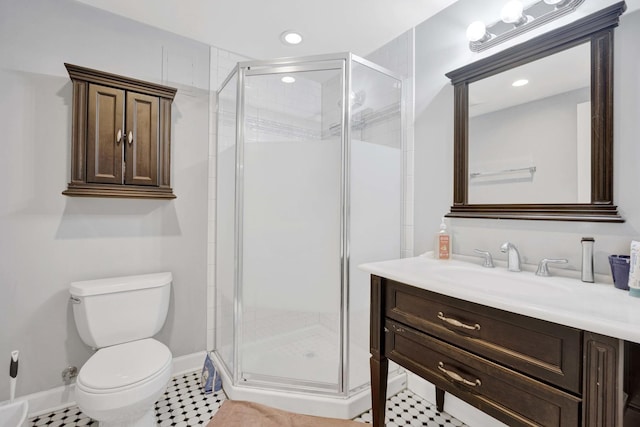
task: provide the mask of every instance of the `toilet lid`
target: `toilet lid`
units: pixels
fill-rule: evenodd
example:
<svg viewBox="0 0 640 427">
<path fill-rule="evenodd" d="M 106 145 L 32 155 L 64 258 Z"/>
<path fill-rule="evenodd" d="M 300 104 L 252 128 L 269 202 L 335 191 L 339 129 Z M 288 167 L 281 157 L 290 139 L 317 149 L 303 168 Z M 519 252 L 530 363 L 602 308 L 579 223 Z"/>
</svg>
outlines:
<svg viewBox="0 0 640 427">
<path fill-rule="evenodd" d="M 163 344 L 151 338 L 103 348 L 97 351 L 81 368 L 78 379 L 84 386 L 94 389 L 101 390 L 125 387 L 144 380 L 156 374 L 170 362 L 172 358 L 170 350 Z"/>
</svg>

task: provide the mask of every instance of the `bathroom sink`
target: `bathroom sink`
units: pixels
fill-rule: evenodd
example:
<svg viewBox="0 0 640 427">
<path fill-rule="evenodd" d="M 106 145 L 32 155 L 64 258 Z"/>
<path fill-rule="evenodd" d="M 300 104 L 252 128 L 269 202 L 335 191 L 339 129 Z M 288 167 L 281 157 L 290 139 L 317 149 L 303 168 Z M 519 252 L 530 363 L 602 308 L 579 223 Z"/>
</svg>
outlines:
<svg viewBox="0 0 640 427">
<path fill-rule="evenodd" d="M 635 325 L 640 325 L 640 299 L 631 297 L 628 292 L 615 288 L 612 283 L 603 280 L 592 283 L 582 282 L 578 271 L 554 271 L 551 277 L 536 276 L 531 265 L 525 265 L 525 272 L 509 272 L 502 263 L 494 268 L 485 268 L 478 264 L 481 260 L 462 256 L 446 261 L 436 260 L 427 254 L 416 257 L 362 264 L 359 268 L 373 275 L 413 286 L 420 289 L 494 308 L 629 341 L 640 343 L 640 333 Z"/>
<path fill-rule="evenodd" d="M 462 287 L 466 290 L 472 291 L 485 292 L 495 296 L 502 296 L 509 297 L 518 296 L 533 300 L 547 300 L 551 298 L 561 298 L 567 296 L 572 290 L 571 280 L 559 277 L 540 277 L 530 272 L 510 272 L 501 268 L 491 269 L 479 267 L 468 267 L 458 264 L 443 266 L 435 266 L 431 271 L 434 279 Z"/>
</svg>

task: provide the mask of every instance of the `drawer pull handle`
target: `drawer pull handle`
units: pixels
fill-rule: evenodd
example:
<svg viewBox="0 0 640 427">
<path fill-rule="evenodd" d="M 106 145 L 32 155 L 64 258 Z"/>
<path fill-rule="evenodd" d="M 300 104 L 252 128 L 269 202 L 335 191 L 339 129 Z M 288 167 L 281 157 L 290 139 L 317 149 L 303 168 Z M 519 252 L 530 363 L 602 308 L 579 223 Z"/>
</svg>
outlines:
<svg viewBox="0 0 640 427">
<path fill-rule="evenodd" d="M 444 368 L 444 363 L 439 361 L 438 365 L 438 369 L 453 380 L 464 384 L 468 386 L 473 387 L 481 386 L 481 382 L 480 379 L 476 379 L 475 382 L 467 380 L 458 374 L 452 371 L 450 371 Z"/>
<path fill-rule="evenodd" d="M 438 312 L 438 319 L 439 319 L 447 323 L 456 327 L 457 327 L 470 330 L 476 330 L 480 331 L 481 327 L 480 325 L 476 323 L 476 324 L 472 326 L 461 322 L 455 319 L 446 317 L 444 315 L 442 312 Z"/>
</svg>

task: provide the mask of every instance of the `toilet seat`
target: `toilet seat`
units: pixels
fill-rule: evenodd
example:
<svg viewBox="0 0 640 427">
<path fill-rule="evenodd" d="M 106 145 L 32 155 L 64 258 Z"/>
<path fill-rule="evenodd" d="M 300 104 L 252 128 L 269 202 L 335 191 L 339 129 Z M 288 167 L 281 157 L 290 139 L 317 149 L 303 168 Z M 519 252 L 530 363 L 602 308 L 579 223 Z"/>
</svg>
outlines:
<svg viewBox="0 0 640 427">
<path fill-rule="evenodd" d="M 150 338 L 116 345 L 98 350 L 82 367 L 77 378 L 77 388 L 85 392 L 95 394 L 117 393 L 132 388 L 141 387 L 161 377 L 165 377 L 166 371 L 170 371 L 172 356 L 170 350 L 163 344 L 153 339 Z"/>
<path fill-rule="evenodd" d="M 75 396 L 76 403 L 86 415 L 100 422 L 102 427 L 147 426 L 155 425 L 154 404 L 165 391 L 171 377 L 172 359 L 170 351 L 164 344 L 152 339 L 145 339 L 104 348 L 97 351 L 82 367 L 76 381 Z"/>
</svg>

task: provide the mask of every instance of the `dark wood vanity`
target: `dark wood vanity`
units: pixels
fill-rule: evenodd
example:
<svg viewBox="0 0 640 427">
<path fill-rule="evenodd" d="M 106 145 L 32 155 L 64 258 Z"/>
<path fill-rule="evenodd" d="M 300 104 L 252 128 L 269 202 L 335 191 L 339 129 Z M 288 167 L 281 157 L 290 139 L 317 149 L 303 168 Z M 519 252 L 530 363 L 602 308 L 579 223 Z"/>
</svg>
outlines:
<svg viewBox="0 0 640 427">
<path fill-rule="evenodd" d="M 622 425 L 623 387 L 631 396 L 624 426 L 629 427 L 637 425 L 637 414 L 631 406 L 638 400 L 631 391 L 640 378 L 637 374 L 638 345 L 625 345 L 618 339 L 454 298 L 372 274 L 371 279 L 371 372 L 374 427 L 384 426 L 388 360 L 393 361 L 435 385 L 438 410 L 443 410 L 445 392 L 452 394 L 510 426 L 595 426 L 610 427 Z M 624 352 L 628 361 L 626 381 L 622 379 Z"/>
</svg>

